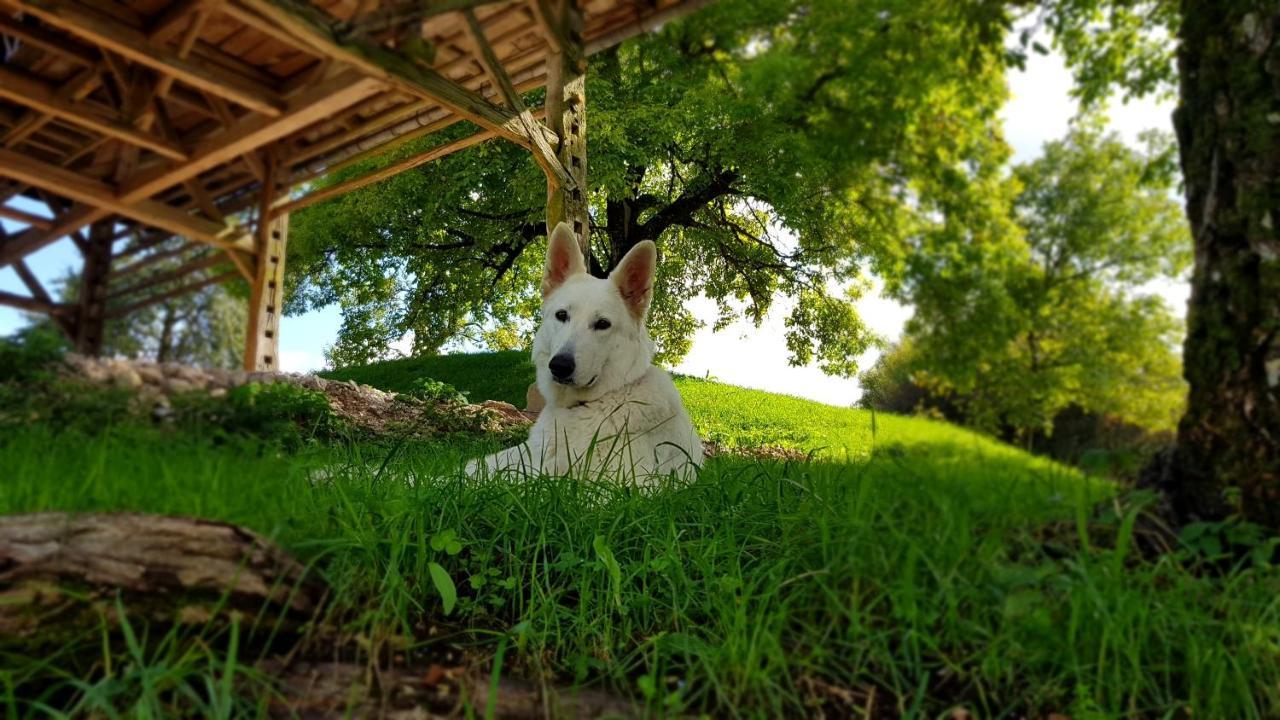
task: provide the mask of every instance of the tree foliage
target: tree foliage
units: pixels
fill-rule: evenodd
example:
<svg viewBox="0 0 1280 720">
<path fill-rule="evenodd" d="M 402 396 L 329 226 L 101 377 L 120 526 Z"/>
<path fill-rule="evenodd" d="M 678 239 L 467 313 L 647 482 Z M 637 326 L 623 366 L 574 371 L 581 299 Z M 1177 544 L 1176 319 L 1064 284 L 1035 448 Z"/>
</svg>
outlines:
<svg viewBox="0 0 1280 720">
<path fill-rule="evenodd" d="M 1181 277 L 1190 263 L 1191 243 L 1178 203 L 1170 196 L 1173 173 L 1168 138 L 1148 134 L 1146 149 L 1128 148 L 1117 136 L 1104 134 L 1100 118 L 1091 115 L 1064 139 L 1046 144 L 1041 158 L 1017 167 L 1003 185 L 1011 221 L 996 233 L 956 233 L 957 223 L 945 218 L 916 240 L 896 293 L 913 301 L 916 313 L 905 329 L 906 342 L 866 378 L 876 396 L 891 394 L 892 381 L 906 376 L 936 396 L 950 398 L 969 422 L 993 430 L 1012 428 L 1022 433 L 1051 430 L 1053 417 L 1070 405 L 1154 429 L 1170 429 L 1176 423 L 1185 391 L 1175 348 L 1182 328 L 1162 299 L 1145 292 L 1150 281 Z"/>
<path fill-rule="evenodd" d="M 901 259 L 895 251 L 920 218 L 946 205 L 960 206 L 997 172 L 1007 153 L 998 131 L 1009 19 L 999 4 L 904 0 L 724 0 L 662 30 L 593 57 L 587 92 L 593 273 L 604 274 L 636 241 L 655 240 L 662 256 L 651 327 L 665 360 L 682 357 L 698 324 L 685 302 L 702 293 L 719 303 L 718 325 L 742 316 L 760 322 L 781 295 L 798 299 L 787 322 L 789 347 L 796 362 L 818 361 L 829 372 L 854 373 L 853 358 L 876 340 L 856 314 L 845 287 L 859 287 L 869 271 L 892 272 Z M 341 365 L 383 357 L 390 342 L 412 331 L 415 353 L 429 353 L 460 337 L 501 349 L 522 343 L 535 310 L 543 237 L 544 178 L 521 148 L 492 142 L 302 212 L 293 221 L 290 255 L 291 313 L 339 302 L 343 311 L 343 328 L 329 359 Z M 336 182 L 450 138 L 443 137 L 405 146 L 390 157 L 339 172 Z"/>
</svg>

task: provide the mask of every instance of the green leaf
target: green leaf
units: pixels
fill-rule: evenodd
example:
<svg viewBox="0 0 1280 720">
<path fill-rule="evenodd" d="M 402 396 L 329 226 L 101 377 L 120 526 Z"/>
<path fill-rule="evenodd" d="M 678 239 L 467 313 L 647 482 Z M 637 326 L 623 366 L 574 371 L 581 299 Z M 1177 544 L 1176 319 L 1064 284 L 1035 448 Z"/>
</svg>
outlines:
<svg viewBox="0 0 1280 720">
<path fill-rule="evenodd" d="M 594 537 L 592 545 L 597 557 L 604 565 L 608 573 L 614 602 L 618 607 L 622 607 L 621 592 L 621 571 L 612 551 L 608 546 L 604 536 L 599 534 Z"/>
<path fill-rule="evenodd" d="M 445 614 L 450 615 L 457 601 L 457 590 L 451 578 L 442 566 L 434 562 L 429 562 L 428 569 L 433 585 L 441 597 Z"/>
</svg>

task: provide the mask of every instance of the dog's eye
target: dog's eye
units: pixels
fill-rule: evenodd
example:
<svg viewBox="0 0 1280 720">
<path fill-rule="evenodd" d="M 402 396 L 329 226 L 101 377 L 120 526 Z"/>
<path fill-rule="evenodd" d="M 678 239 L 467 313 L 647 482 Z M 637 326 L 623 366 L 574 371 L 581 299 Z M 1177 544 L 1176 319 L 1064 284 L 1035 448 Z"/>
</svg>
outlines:
<svg viewBox="0 0 1280 720">
<path fill-rule="evenodd" d="M 558 321 L 565 322 L 569 320 L 569 316 L 566 310 L 560 309 L 555 313 L 555 317 Z"/>
<path fill-rule="evenodd" d="M 600 318 L 594 323 L 593 328 L 596 330 L 606 330 L 611 327 L 611 323 L 608 319 Z"/>
</svg>

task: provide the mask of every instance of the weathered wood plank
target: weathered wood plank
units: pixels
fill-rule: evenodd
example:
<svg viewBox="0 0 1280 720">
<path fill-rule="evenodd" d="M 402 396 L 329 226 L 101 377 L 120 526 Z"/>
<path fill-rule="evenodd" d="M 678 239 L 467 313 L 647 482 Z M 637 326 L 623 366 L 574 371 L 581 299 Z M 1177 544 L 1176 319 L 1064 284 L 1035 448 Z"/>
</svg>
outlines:
<svg viewBox="0 0 1280 720">
<path fill-rule="evenodd" d="M 0 637 L 6 645 L 43 645 L 81 629 L 100 625 L 103 610 L 112 611 L 118 596 L 127 612 L 145 613 L 145 621 L 162 623 L 207 622 L 216 615 L 225 621 L 233 612 L 245 617 L 244 627 L 257 620 L 269 628 L 279 621 L 304 622 L 316 612 L 323 596 L 323 586 L 301 564 L 267 540 L 244 528 L 209 520 L 128 513 L 102 514 L 41 513 L 0 517 Z"/>
</svg>

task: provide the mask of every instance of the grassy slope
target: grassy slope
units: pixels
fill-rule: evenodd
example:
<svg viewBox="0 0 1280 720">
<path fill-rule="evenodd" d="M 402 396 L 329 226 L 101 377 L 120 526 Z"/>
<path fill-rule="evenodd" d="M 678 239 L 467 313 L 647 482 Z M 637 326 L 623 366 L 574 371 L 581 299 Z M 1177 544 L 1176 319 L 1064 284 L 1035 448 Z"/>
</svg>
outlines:
<svg viewBox="0 0 1280 720">
<path fill-rule="evenodd" d="M 0 513 L 49 509 L 131 509 L 198 514 L 240 522 L 267 533 L 306 558 L 316 558 L 347 608 L 348 629 L 368 637 L 409 634 L 425 620 L 491 650 L 508 637 L 506 669 L 593 683 L 678 711 L 772 717 L 812 714 L 811 703 L 825 701 L 830 715 L 853 715 L 841 692 L 865 705 L 869 688 L 877 687 L 881 712 L 943 716 L 960 703 L 984 717 L 1058 711 L 1075 717 L 1164 716 L 1185 709 L 1200 717 L 1268 717 L 1280 712 L 1280 570 L 1254 567 L 1222 577 L 1190 572 L 1173 556 L 1152 564 L 1132 557 L 1123 522 L 1087 520 L 1094 503 L 1108 491 L 1074 472 L 941 423 L 879 416 L 873 444 L 869 414 L 684 378 L 680 386 L 702 431 L 729 443 L 777 442 L 825 452 L 820 463 L 784 465 L 727 458 L 713 460 L 695 483 L 647 494 L 611 485 L 551 478 L 520 484 L 464 481 L 455 474 L 462 458 L 490 449 L 483 444 L 317 447 L 292 456 L 124 430 L 68 439 L 36 426 L 0 438 Z M 467 390 L 473 398 L 522 391 L 528 380 L 509 356 L 430 360 L 431 374 L 409 361 L 334 374 L 392 388 L 427 373 Z M 82 697 L 120 707 L 155 690 L 119 676 L 103 679 Z M 428 563 L 442 564 L 459 589 L 458 606 L 446 617 L 430 578 Z M 452 531 L 463 544 L 458 554 L 432 550 L 428 538 Z M 0 690 L 23 683 L 22 663 L 1 662 Z M 485 393 L 484 377 L 502 382 Z"/>
<path fill-rule="evenodd" d="M 880 414 L 873 419 L 871 411 L 836 407 L 803 399 L 679 375 L 674 380 L 699 431 L 704 437 L 730 447 L 776 445 L 813 452 L 831 460 L 865 459 L 877 444 L 910 447 L 930 445 L 969 451 L 1015 466 L 1045 471 L 1055 465 L 950 424 L 922 419 Z M 325 377 L 361 382 L 387 391 L 406 392 L 421 378 L 431 378 L 451 384 L 474 401 L 496 399 L 524 407 L 526 390 L 534 378 L 534 370 L 526 352 L 511 351 L 403 359 L 327 372 Z"/>
</svg>

